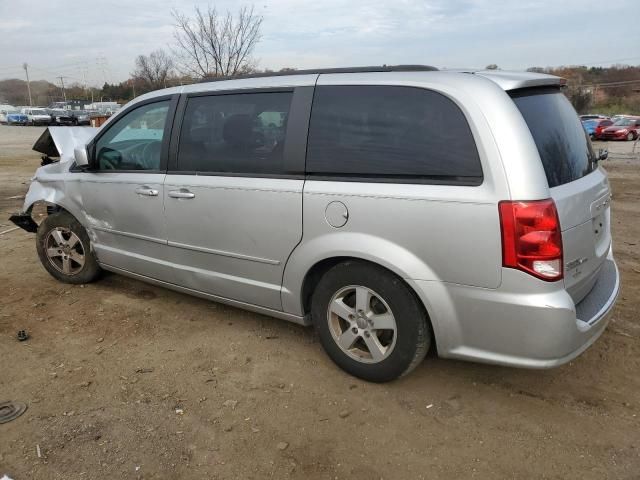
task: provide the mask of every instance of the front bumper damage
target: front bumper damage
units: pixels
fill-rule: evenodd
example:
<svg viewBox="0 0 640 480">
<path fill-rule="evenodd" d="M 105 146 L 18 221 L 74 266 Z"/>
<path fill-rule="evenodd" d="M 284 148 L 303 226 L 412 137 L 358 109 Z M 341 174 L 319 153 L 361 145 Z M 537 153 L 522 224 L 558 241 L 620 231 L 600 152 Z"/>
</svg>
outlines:
<svg viewBox="0 0 640 480">
<path fill-rule="evenodd" d="M 9 220 L 17 226 L 28 232 L 33 233 L 37 232 L 38 224 L 32 219 L 32 208 L 35 203 L 41 201 L 48 205 L 47 210 L 60 207 L 67 208 L 66 200 L 64 175 L 74 160 L 74 147 L 84 145 L 94 136 L 97 129 L 84 127 L 48 127 L 34 144 L 33 150 L 44 154 L 40 168 L 36 172 L 26 196 L 22 211 L 11 215 Z"/>
<path fill-rule="evenodd" d="M 34 221 L 31 215 L 30 209 L 28 212 L 23 212 L 14 214 L 9 217 L 9 220 L 17 226 L 30 233 L 36 233 L 38 228 L 38 224 Z"/>
</svg>

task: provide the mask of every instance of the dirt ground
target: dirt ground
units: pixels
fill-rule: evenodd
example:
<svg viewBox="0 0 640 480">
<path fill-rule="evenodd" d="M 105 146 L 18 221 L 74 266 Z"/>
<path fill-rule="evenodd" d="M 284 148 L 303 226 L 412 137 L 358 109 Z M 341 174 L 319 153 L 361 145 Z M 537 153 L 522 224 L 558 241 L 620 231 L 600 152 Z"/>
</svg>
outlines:
<svg viewBox="0 0 640 480">
<path fill-rule="evenodd" d="M 614 247 L 624 286 L 607 331 L 594 346 L 572 363 L 553 370 L 530 371 L 436 359 L 432 355 L 408 377 L 383 385 L 365 383 L 342 372 L 324 354 L 313 330 L 158 288 L 113 274 L 87 287 L 58 284 L 39 264 L 32 235 L 20 230 L 0 234 L 0 399 L 27 402 L 25 415 L 0 427 L 0 476 L 5 473 L 15 479 L 261 479 L 266 478 L 351 479 L 463 479 L 639 479 L 640 473 L 640 151 L 632 158 L 632 143 L 609 143 L 612 159 L 606 163 L 613 189 Z M 18 210 L 40 157 L 29 149 L 42 128 L 0 126 L 0 233 L 10 229 L 9 213 Z M 19 329 L 26 329 L 32 337 L 22 344 L 15 339 Z"/>
</svg>

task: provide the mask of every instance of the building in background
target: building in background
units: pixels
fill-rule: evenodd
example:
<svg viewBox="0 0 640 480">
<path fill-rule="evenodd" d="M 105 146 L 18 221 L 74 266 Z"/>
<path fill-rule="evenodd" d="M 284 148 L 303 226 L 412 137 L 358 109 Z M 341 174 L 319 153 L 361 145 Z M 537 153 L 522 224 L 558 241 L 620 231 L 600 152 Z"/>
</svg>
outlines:
<svg viewBox="0 0 640 480">
<path fill-rule="evenodd" d="M 52 109 L 73 110 L 84 110 L 88 109 L 87 105 L 88 105 L 92 102 L 89 100 L 69 100 L 65 101 L 52 102 L 48 107 Z"/>
<path fill-rule="evenodd" d="M 97 111 L 107 113 L 112 113 L 116 111 L 120 108 L 120 104 L 116 102 L 92 102 L 94 103 L 89 103 L 85 105 L 85 109 L 88 110 Z"/>
</svg>

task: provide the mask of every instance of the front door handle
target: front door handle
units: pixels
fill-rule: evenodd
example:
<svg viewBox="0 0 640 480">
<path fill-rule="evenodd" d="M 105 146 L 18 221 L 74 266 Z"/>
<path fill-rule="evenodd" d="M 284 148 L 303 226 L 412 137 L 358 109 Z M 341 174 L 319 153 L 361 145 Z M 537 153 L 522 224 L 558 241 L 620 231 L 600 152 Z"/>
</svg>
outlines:
<svg viewBox="0 0 640 480">
<path fill-rule="evenodd" d="M 150 196 L 158 196 L 159 192 L 158 190 L 150 188 L 145 186 L 142 186 L 135 189 L 135 193 L 139 195 Z"/>
<path fill-rule="evenodd" d="M 168 192 L 169 197 L 173 198 L 184 199 L 191 199 L 195 197 L 195 194 L 186 189 L 182 189 L 176 190 L 172 190 Z"/>
</svg>

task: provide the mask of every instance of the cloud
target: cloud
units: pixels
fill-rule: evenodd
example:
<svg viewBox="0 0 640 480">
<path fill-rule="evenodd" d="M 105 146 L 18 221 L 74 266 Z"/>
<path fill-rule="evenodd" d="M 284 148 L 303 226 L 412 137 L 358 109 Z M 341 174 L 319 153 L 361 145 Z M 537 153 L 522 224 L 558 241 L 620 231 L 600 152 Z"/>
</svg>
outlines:
<svg viewBox="0 0 640 480">
<path fill-rule="evenodd" d="M 628 13 L 637 10 L 637 0 L 618 0 L 603 9 L 601 0 L 532 0 L 517 2 L 508 0 L 298 0 L 263 0 L 255 5 L 256 12 L 264 16 L 263 37 L 255 52 L 262 68 L 296 67 L 301 68 L 392 63 L 423 63 L 446 67 L 463 66 L 482 66 L 491 63 L 513 68 L 589 62 L 628 56 L 615 54 L 613 41 L 607 36 L 599 36 L 599 42 L 592 42 L 593 32 L 600 32 L 603 25 L 615 25 L 616 37 L 637 38 L 637 17 Z M 58 75 L 67 75 L 73 81 L 85 79 L 94 84 L 128 78 L 137 55 L 168 46 L 172 42 L 173 22 L 170 11 L 175 8 L 187 14 L 192 11 L 192 4 L 173 0 L 118 0 L 95 2 L 68 0 L 63 3 L 40 0 L 25 2 L 0 2 L 0 77 L 21 75 L 21 64 L 28 61 L 37 77 L 51 79 Z M 238 3 L 232 0 L 215 1 L 218 10 L 237 10 Z"/>
</svg>

